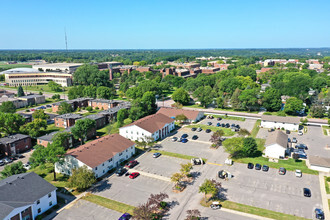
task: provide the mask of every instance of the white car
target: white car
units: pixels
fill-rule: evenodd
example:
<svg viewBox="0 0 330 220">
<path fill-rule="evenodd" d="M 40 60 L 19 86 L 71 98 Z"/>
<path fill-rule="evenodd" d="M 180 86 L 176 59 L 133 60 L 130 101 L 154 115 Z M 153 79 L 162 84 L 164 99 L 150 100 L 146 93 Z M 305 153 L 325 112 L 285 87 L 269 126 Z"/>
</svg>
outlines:
<svg viewBox="0 0 330 220">
<path fill-rule="evenodd" d="M 303 134 L 302 130 L 299 130 L 298 133 L 299 136 L 302 136 Z"/>
<path fill-rule="evenodd" d="M 28 164 L 23 164 L 23 167 L 27 170 L 28 170 L 32 167 Z"/>
<path fill-rule="evenodd" d="M 302 177 L 302 173 L 301 170 L 296 170 L 295 172 L 295 176 L 298 177 Z"/>
</svg>

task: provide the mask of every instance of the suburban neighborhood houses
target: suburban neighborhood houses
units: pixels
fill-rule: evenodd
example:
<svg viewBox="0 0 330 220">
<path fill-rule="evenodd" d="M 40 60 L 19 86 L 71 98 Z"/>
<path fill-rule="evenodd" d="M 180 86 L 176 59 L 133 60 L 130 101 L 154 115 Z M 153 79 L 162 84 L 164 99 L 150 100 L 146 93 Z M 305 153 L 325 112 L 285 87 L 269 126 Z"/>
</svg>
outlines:
<svg viewBox="0 0 330 220">
<path fill-rule="evenodd" d="M 0 40 L 0 220 L 247 220 L 330 220 L 330 28 L 330 1 L 289 0 L 284 3 L 271 1 L 160 1 L 78 1 L 12 1 L 1 1 L 2 17 Z"/>
</svg>

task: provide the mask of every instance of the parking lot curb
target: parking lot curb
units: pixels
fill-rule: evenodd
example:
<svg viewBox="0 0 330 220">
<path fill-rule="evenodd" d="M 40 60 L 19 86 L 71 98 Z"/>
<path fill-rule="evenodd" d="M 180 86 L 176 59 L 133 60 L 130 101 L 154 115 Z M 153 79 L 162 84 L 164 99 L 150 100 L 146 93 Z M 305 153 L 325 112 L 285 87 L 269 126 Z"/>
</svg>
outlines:
<svg viewBox="0 0 330 220">
<path fill-rule="evenodd" d="M 225 208 L 221 208 L 221 210 L 227 212 L 243 216 L 256 219 L 259 220 L 273 220 L 273 219 L 260 216 L 247 213 L 234 210 Z"/>
<path fill-rule="evenodd" d="M 320 186 L 322 201 L 323 210 L 324 210 L 325 219 L 329 219 L 330 217 L 328 201 L 328 197 L 325 189 L 324 173 L 320 172 L 319 173 L 319 178 Z"/>
</svg>

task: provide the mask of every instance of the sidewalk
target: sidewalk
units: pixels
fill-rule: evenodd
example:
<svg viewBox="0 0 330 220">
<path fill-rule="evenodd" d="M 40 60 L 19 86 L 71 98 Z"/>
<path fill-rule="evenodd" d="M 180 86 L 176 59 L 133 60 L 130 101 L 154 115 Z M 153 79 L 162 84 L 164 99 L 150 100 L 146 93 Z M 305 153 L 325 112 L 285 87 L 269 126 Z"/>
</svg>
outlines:
<svg viewBox="0 0 330 220">
<path fill-rule="evenodd" d="M 330 215 L 328 201 L 329 197 L 327 196 L 330 196 L 326 193 L 324 177 L 325 176 L 324 173 L 320 172 L 319 173 L 319 178 L 321 194 L 322 200 L 322 204 L 325 216 L 325 219 L 330 219 Z"/>
</svg>

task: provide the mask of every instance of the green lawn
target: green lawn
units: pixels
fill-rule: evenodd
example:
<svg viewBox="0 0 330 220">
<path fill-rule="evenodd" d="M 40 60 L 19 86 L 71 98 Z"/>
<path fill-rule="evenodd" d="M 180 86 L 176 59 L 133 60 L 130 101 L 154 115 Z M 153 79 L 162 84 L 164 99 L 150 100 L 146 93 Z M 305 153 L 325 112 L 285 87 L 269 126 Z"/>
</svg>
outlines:
<svg viewBox="0 0 330 220">
<path fill-rule="evenodd" d="M 44 92 L 56 94 L 66 94 L 68 90 L 68 87 L 64 87 L 65 91 L 59 92 L 55 92 L 50 89 L 48 85 L 35 85 L 37 86 L 33 85 L 34 86 L 30 85 L 32 86 L 23 86 L 24 91 L 25 93 L 27 89 L 28 92 Z M 12 89 L 16 89 L 15 87 L 3 86 L 6 88 Z"/>
<path fill-rule="evenodd" d="M 230 108 L 215 108 L 215 110 L 225 111 L 232 112 L 239 112 L 248 113 L 252 113 L 256 114 L 259 112 L 257 111 L 249 111 L 241 110 L 237 110 Z"/>
<path fill-rule="evenodd" d="M 62 131 L 66 129 L 61 127 L 56 127 L 55 124 L 51 124 L 47 126 L 46 132 L 49 133 L 56 131 Z"/>
<path fill-rule="evenodd" d="M 229 116 L 223 115 L 219 115 L 205 114 L 207 115 L 211 115 L 215 118 L 219 118 L 221 117 L 222 119 L 233 120 L 241 121 L 245 121 L 245 118 L 241 117 Z"/>
<path fill-rule="evenodd" d="M 32 68 L 32 65 L 22 64 L 6 64 L 2 63 L 1 65 L 0 63 L 0 69 L 2 69 L 1 71 L 10 69 L 15 68 Z"/>
<path fill-rule="evenodd" d="M 322 126 L 323 134 L 327 136 L 328 135 L 326 130 L 329 129 L 330 129 L 330 126 Z"/>
<path fill-rule="evenodd" d="M 279 160 L 278 163 L 270 162 L 268 158 L 262 157 L 257 157 L 255 158 L 247 158 L 233 159 L 235 162 L 246 163 L 246 164 L 250 162 L 255 164 L 258 163 L 262 165 L 268 165 L 269 167 L 279 169 L 277 168 L 283 167 L 290 171 L 296 171 L 294 170 L 299 169 L 304 173 L 309 174 L 318 175 L 318 171 L 312 170 L 307 167 L 305 161 L 301 160 L 298 160 L 297 162 L 291 158 L 290 158 L 287 160 Z"/>
<path fill-rule="evenodd" d="M 109 124 L 108 125 L 98 130 L 97 131 L 97 135 L 100 136 L 104 136 L 110 134 L 119 133 L 119 126 L 117 122 Z M 124 124 L 123 126 L 127 125 L 128 124 L 132 123 L 132 120 L 128 118 L 124 120 Z"/>
<path fill-rule="evenodd" d="M 229 128 L 225 128 L 213 126 L 204 125 L 200 124 L 196 124 L 194 125 L 189 125 L 186 127 L 190 128 L 194 127 L 196 128 L 200 127 L 204 130 L 209 129 L 213 131 L 214 132 L 218 131 L 219 130 L 223 130 L 224 132 L 224 136 L 232 136 L 236 133 Z"/>
<path fill-rule="evenodd" d="M 330 194 L 330 188 L 329 183 L 327 179 L 327 177 L 324 177 L 325 182 L 325 186 L 327 194 Z M 330 180 L 330 179 L 329 178 L 329 180 Z"/>
<path fill-rule="evenodd" d="M 92 194 L 89 193 L 85 196 L 81 198 L 83 199 L 96 204 L 104 207 L 110 209 L 117 211 L 121 213 L 129 213 L 132 215 L 135 207 L 130 205 L 126 204 L 113 200 L 99 196 Z"/>
<path fill-rule="evenodd" d="M 257 120 L 251 132 L 251 136 L 255 138 L 257 135 L 260 129 L 261 120 Z"/>
<path fill-rule="evenodd" d="M 173 157 L 189 160 L 194 159 L 192 158 L 196 158 L 196 156 L 185 155 L 176 153 L 170 152 L 159 150 L 151 150 L 150 152 L 154 153 L 158 152 L 162 154 L 163 155 Z M 208 159 L 203 158 L 202 159 L 206 164 L 207 160 Z"/>
</svg>

